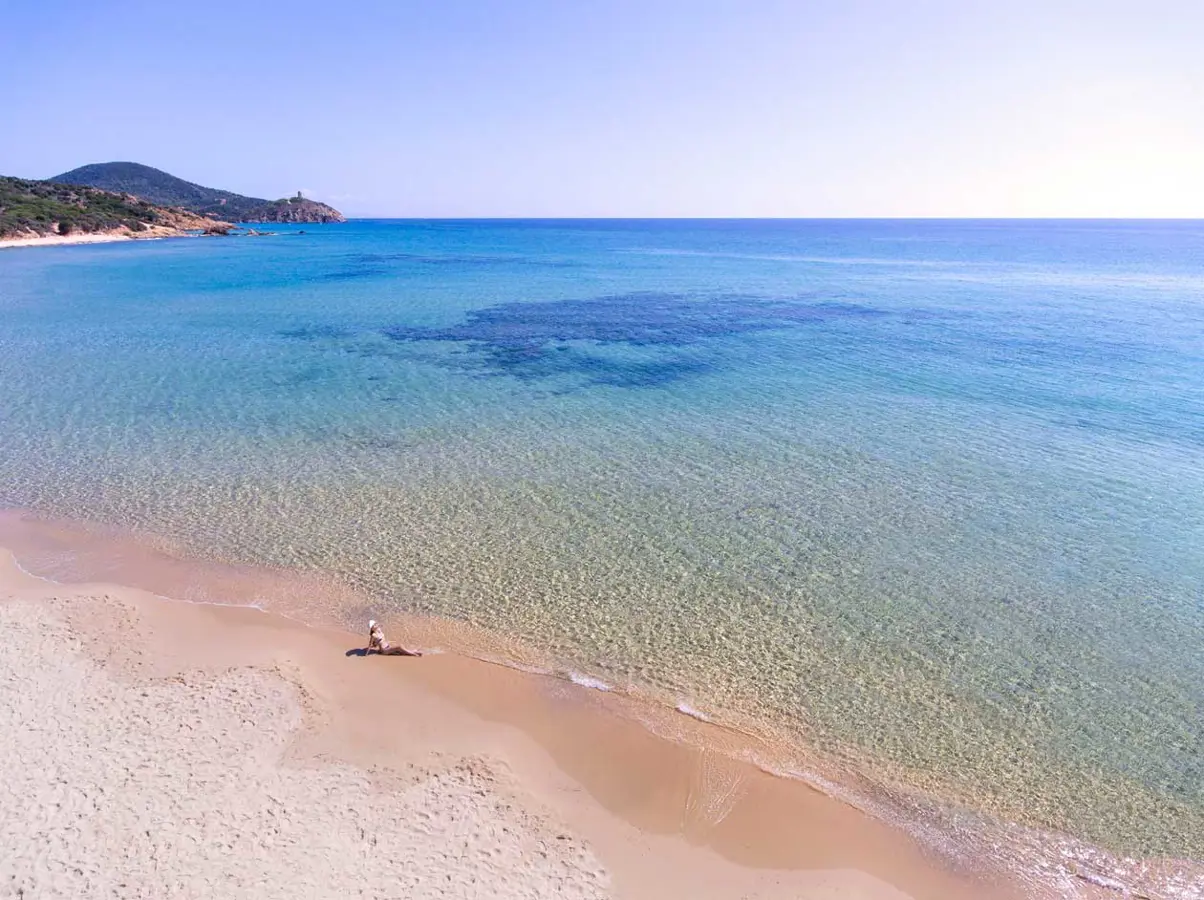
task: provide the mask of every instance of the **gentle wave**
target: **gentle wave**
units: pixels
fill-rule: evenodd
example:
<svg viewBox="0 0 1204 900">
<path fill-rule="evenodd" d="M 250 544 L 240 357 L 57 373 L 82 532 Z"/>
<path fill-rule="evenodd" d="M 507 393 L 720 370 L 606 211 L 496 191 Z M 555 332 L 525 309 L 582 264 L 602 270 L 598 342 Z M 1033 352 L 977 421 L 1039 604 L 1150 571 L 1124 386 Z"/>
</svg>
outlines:
<svg viewBox="0 0 1204 900">
<path fill-rule="evenodd" d="M 711 717 L 685 702 L 679 702 L 675 707 L 677 711 L 685 715 L 703 722 L 712 722 Z"/>
<path fill-rule="evenodd" d="M 570 672 L 566 675 L 572 683 L 584 688 L 605 692 L 610 692 L 614 690 L 613 686 L 604 681 L 594 677 L 575 672 Z"/>
</svg>

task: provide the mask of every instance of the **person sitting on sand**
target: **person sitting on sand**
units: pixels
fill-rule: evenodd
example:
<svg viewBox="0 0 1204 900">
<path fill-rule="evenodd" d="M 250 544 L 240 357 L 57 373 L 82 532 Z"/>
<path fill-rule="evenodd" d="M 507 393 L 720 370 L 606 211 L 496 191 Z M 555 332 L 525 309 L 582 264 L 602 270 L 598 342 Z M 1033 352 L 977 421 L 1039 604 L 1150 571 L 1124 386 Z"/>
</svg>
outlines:
<svg viewBox="0 0 1204 900">
<path fill-rule="evenodd" d="M 375 653 L 383 655 L 422 656 L 421 652 L 407 649 L 399 645 L 393 645 L 386 639 L 380 626 L 375 620 L 369 620 L 369 643 L 364 655 Z"/>
</svg>

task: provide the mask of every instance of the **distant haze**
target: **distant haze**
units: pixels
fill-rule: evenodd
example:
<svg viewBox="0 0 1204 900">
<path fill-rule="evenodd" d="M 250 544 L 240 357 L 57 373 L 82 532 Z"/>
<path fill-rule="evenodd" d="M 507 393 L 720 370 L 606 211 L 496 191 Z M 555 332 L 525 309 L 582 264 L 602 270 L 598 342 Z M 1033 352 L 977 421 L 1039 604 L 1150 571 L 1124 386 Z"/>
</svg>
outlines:
<svg viewBox="0 0 1204 900">
<path fill-rule="evenodd" d="M 1 174 L 43 178 L 90 162 L 137 160 L 201 184 L 270 199 L 303 191 L 356 216 L 1204 216 L 1204 1 L 918 0 L 907 2 L 640 0 L 582 3 L 550 2 L 163 3 L 12 0 L 0 20 Z"/>
</svg>

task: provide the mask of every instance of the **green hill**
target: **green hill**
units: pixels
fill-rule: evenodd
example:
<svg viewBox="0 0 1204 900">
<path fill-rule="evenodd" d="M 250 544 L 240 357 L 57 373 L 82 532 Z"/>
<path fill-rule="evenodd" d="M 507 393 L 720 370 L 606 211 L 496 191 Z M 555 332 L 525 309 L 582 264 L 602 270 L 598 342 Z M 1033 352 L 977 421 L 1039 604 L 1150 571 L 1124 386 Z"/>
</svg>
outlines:
<svg viewBox="0 0 1204 900">
<path fill-rule="evenodd" d="M 220 231 L 228 229 L 228 225 L 178 209 L 166 209 L 139 198 L 86 187 L 0 176 L 0 238 L 29 237 L 54 234 L 127 232 L 155 234 L 180 233 L 187 231 Z"/>
<path fill-rule="evenodd" d="M 173 206 L 206 216 L 213 216 L 229 221 L 254 222 L 317 222 L 344 221 L 342 214 L 327 205 L 300 198 L 272 201 L 199 185 L 146 165 L 130 162 L 110 162 L 86 165 L 54 177 L 50 181 L 67 184 L 82 185 L 134 196 L 160 206 Z"/>
<path fill-rule="evenodd" d="M 203 214 L 217 215 L 229 219 L 240 219 L 243 214 L 263 205 L 267 201 L 206 187 L 183 180 L 160 170 L 133 162 L 113 162 L 86 165 L 54 177 L 50 181 L 67 184 L 84 185 L 118 193 L 129 194 L 156 205 L 179 207 Z"/>
</svg>

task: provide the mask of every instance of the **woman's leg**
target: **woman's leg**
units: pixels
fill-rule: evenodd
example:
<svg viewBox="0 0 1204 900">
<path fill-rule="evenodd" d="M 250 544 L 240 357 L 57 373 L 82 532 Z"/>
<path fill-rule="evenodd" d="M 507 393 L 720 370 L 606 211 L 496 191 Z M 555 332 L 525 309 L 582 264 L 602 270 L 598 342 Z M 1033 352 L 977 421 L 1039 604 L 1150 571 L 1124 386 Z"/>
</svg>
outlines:
<svg viewBox="0 0 1204 900">
<path fill-rule="evenodd" d="M 423 655 L 418 651 L 412 651 L 400 646 L 395 645 L 384 651 L 384 655 L 389 655 L 412 656 L 417 657 Z"/>
</svg>

